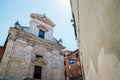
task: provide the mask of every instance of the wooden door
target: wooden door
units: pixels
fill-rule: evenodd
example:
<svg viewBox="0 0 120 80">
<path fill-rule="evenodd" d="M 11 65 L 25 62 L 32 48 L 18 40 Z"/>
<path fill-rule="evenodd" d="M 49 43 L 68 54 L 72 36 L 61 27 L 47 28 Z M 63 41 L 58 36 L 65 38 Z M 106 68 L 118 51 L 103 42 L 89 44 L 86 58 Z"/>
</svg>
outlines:
<svg viewBox="0 0 120 80">
<path fill-rule="evenodd" d="M 34 71 L 34 78 L 37 79 L 41 79 L 42 67 L 40 66 L 35 66 Z"/>
</svg>

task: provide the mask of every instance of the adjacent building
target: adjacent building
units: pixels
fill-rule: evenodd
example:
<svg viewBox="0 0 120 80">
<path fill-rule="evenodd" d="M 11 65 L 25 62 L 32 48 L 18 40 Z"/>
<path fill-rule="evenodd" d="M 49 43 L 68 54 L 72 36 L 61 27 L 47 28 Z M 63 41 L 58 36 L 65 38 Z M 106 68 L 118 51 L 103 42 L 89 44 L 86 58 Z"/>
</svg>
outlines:
<svg viewBox="0 0 120 80">
<path fill-rule="evenodd" d="M 0 62 L 1 62 L 5 49 L 5 47 L 0 46 Z"/>
<path fill-rule="evenodd" d="M 81 56 L 80 55 L 82 72 L 84 80 L 120 80 L 120 0 L 70 0 L 71 4 L 71 9 L 72 11 L 74 24 L 73 24 L 75 29 L 75 33 L 78 44 L 79 49 Z"/>
<path fill-rule="evenodd" d="M 74 52 L 66 50 L 64 53 L 64 58 L 65 72 L 65 80 L 82 80 L 82 74 L 81 69 L 80 56 L 79 58 L 80 54 L 79 56 L 79 50 L 78 49 L 74 51 Z"/>
<path fill-rule="evenodd" d="M 9 29 L 9 32 L 8 37 L 4 46 L 4 48 L 0 47 L 0 55 L 1 53 L 0 58 L 1 62 L 0 63 L 0 79 L 9 80 L 63 80 L 65 79 L 63 74 L 64 74 L 64 55 L 63 51 L 65 47 L 61 44 L 61 39 L 60 41 L 56 40 L 53 36 L 53 29 L 55 26 L 55 25 L 49 18 L 44 15 L 34 13 L 30 15 L 31 18 L 30 25 L 29 27 L 21 26 L 17 21 L 14 26 Z"/>
</svg>

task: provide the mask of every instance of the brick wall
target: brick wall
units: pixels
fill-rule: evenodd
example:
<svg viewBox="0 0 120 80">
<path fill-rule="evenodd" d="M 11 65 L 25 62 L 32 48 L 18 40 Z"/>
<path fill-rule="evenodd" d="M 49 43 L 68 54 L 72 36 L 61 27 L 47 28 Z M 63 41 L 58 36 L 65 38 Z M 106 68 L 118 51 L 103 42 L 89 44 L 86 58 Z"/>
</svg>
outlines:
<svg viewBox="0 0 120 80">
<path fill-rule="evenodd" d="M 2 57 L 4 53 L 5 49 L 4 47 L 0 47 L 0 63 L 2 58 Z"/>
</svg>

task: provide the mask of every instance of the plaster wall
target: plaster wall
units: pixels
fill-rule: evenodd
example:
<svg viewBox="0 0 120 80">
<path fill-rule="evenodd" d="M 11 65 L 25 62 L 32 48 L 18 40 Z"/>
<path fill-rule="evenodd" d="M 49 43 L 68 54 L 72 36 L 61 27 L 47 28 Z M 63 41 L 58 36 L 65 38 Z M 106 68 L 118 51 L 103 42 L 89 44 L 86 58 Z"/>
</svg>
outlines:
<svg viewBox="0 0 120 80">
<path fill-rule="evenodd" d="M 78 46 L 80 50 L 81 54 L 81 62 L 83 66 L 84 72 L 85 80 L 119 80 L 120 78 L 120 71 L 119 73 L 120 67 L 120 13 L 120 0 L 71 0 L 73 15 L 74 13 L 76 23 L 77 33 Z"/>
</svg>

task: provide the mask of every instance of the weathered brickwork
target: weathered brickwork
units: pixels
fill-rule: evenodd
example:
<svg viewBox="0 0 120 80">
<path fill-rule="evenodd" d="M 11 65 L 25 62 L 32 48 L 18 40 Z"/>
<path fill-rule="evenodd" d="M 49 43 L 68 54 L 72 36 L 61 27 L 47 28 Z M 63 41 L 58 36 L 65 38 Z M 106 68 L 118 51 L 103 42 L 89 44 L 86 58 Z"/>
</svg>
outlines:
<svg viewBox="0 0 120 80">
<path fill-rule="evenodd" d="M 72 52 L 73 51 L 70 51 L 66 50 L 64 53 L 64 62 L 65 68 L 64 66 L 65 72 L 65 80 L 82 80 L 82 75 L 81 68 L 81 64 L 80 59 L 79 50 L 78 49 Z"/>
</svg>

